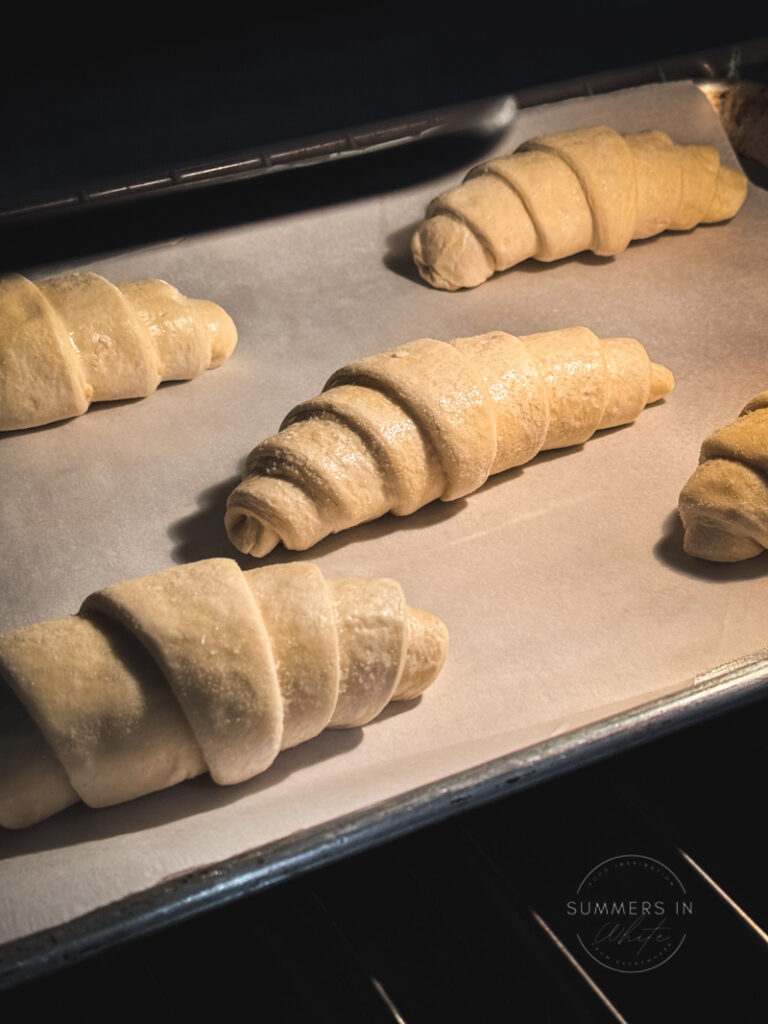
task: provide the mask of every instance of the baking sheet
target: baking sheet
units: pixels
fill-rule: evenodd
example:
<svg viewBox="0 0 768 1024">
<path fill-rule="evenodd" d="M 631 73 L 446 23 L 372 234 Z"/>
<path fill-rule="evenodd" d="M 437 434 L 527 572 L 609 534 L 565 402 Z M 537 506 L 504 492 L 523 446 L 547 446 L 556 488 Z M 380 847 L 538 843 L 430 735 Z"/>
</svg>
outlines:
<svg viewBox="0 0 768 1024">
<path fill-rule="evenodd" d="M 676 374 L 677 389 L 630 426 L 605 432 L 577 449 L 543 455 L 527 466 L 492 478 L 482 490 L 458 502 L 432 505 L 405 519 L 387 517 L 325 541 L 306 553 L 277 552 L 264 562 L 300 558 L 317 562 L 327 575 L 392 575 L 402 582 L 408 601 L 443 616 L 452 633 L 451 658 L 437 683 L 417 704 L 396 705 L 364 729 L 328 733 L 281 756 L 268 773 L 227 790 L 203 778 L 113 809 L 93 811 L 79 805 L 28 831 L 0 834 L 0 944 L 62 923 L 157 883 L 397 796 L 407 791 L 676 691 L 698 673 L 766 646 L 765 556 L 733 567 L 697 563 L 683 555 L 675 508 L 680 488 L 697 463 L 700 441 L 766 386 L 763 331 L 766 314 L 768 195 L 753 187 L 734 221 L 636 243 L 614 260 L 583 254 L 554 265 L 524 264 L 472 291 L 450 294 L 430 289 L 416 278 L 407 251 L 408 240 L 430 197 L 459 180 L 454 174 L 413 188 L 113 256 L 90 266 L 115 280 L 155 276 L 168 279 L 188 295 L 220 301 L 239 325 L 239 345 L 229 362 L 193 382 L 164 386 L 148 400 L 103 405 L 68 423 L 0 437 L 0 631 L 73 612 L 88 593 L 110 583 L 212 555 L 235 556 L 245 569 L 257 563 L 231 548 L 222 527 L 223 506 L 251 446 L 275 430 L 287 409 L 317 392 L 333 370 L 354 358 L 424 335 L 445 339 L 499 328 L 519 334 L 584 323 L 603 336 L 633 335 Z M 648 86 L 526 110 L 494 152 L 507 152 L 532 135 L 606 122 L 622 132 L 661 127 L 680 142 L 712 142 L 731 165 L 737 163 L 711 105 L 692 83 Z"/>
</svg>

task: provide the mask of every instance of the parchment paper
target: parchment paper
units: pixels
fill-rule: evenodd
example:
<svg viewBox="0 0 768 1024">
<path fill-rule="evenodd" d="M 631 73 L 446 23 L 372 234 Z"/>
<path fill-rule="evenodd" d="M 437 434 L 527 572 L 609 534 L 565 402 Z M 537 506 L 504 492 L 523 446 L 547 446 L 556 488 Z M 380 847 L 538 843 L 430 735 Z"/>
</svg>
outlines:
<svg viewBox="0 0 768 1024">
<path fill-rule="evenodd" d="M 579 448 L 541 456 L 524 468 L 495 477 L 480 491 L 457 503 L 436 503 L 405 519 L 389 517 L 340 535 L 301 555 L 279 551 L 269 560 L 314 559 L 328 575 L 392 576 L 400 580 L 410 603 L 440 614 L 451 629 L 451 657 L 440 679 L 416 705 L 398 706 L 361 731 L 331 732 L 282 755 L 267 774 L 235 788 L 218 788 L 206 777 L 120 807 L 95 812 L 80 805 L 28 831 L 0 835 L 0 942 L 59 923 L 171 877 L 366 806 L 683 686 L 695 673 L 768 644 L 768 592 L 765 556 L 733 567 L 702 564 L 684 556 L 675 508 L 679 490 L 696 465 L 701 441 L 768 385 L 764 340 L 768 301 L 768 195 L 751 185 L 745 206 L 732 222 L 635 243 L 615 260 L 581 255 L 550 266 L 529 262 L 469 292 L 450 294 L 430 289 L 416 278 L 407 253 L 408 240 L 430 197 L 461 179 L 453 174 L 414 188 L 113 256 L 92 266 L 114 280 L 161 276 L 187 294 L 221 302 L 238 324 L 240 343 L 229 362 L 193 382 L 163 387 L 147 400 L 103 405 L 66 424 L 0 437 L 0 631 L 74 612 L 88 593 L 113 582 L 211 555 L 236 556 L 243 568 L 256 564 L 230 547 L 223 529 L 223 505 L 250 448 L 277 428 L 283 415 L 298 401 L 316 394 L 334 369 L 363 355 L 425 335 L 445 339 L 499 329 L 521 334 L 584 323 L 603 336 L 635 336 L 676 375 L 677 389 L 628 427 L 602 433 Z M 736 166 L 719 120 L 694 84 L 655 85 L 526 110 L 495 151 L 508 152 L 532 135 L 606 122 L 622 132 L 660 127 L 680 142 L 711 142 Z"/>
</svg>

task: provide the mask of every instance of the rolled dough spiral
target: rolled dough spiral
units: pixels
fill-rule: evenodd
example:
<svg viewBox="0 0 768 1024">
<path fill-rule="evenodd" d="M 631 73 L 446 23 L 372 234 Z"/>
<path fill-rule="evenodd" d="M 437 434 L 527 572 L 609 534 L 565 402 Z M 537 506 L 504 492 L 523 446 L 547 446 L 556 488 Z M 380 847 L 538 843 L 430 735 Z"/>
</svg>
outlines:
<svg viewBox="0 0 768 1024">
<path fill-rule="evenodd" d="M 768 390 L 751 400 L 735 421 L 717 430 L 702 443 L 699 465 L 683 488 L 679 498 L 679 510 L 684 528 L 684 550 L 693 556 L 718 562 L 732 562 L 750 558 L 760 554 L 768 547 Z"/>
<path fill-rule="evenodd" d="M 600 339 L 585 326 L 519 337 L 497 331 L 448 343 L 424 338 L 363 359 L 334 373 L 322 394 L 295 407 L 284 420 L 280 432 L 259 444 L 248 456 L 244 478 L 229 496 L 224 524 L 236 548 L 261 558 L 281 541 L 286 548 L 303 550 L 332 534 L 385 514 L 406 515 L 435 499 L 454 500 L 477 490 L 490 475 L 524 464 L 542 450 L 581 444 L 597 430 L 631 422 L 649 402 L 657 401 L 673 387 L 672 375 L 665 367 L 652 363 L 640 342 L 630 338 Z"/>
<path fill-rule="evenodd" d="M 162 381 L 193 379 L 205 370 L 219 366 L 233 351 L 237 338 L 235 326 L 226 312 L 212 301 L 188 299 L 173 286 L 157 278 L 114 285 L 96 273 L 73 273 L 33 283 L 17 273 L 0 279 L 0 430 L 14 430 L 38 426 L 83 414 L 92 402 L 145 397 L 154 392 Z"/>
<path fill-rule="evenodd" d="M 533 138 L 510 156 L 493 159 L 470 170 L 463 184 L 434 198 L 411 241 L 412 256 L 423 279 L 437 288 L 449 290 L 476 286 L 497 273 L 532 257 L 547 263 L 586 250 L 605 256 L 619 254 L 632 240 L 650 237 L 666 230 L 688 230 L 699 224 L 728 220 L 740 209 L 746 195 L 746 178 L 741 172 L 722 165 L 716 148 L 706 145 L 677 145 L 661 130 L 622 135 L 607 126 L 600 126 Z"/>
<path fill-rule="evenodd" d="M 414 698 L 432 683 L 447 656 L 448 633 L 440 618 L 407 606 L 400 585 L 392 579 L 327 579 L 310 563 L 285 564 L 242 572 L 231 559 L 216 558 L 180 566 L 150 576 L 119 583 L 88 596 L 77 615 L 24 627 L 0 637 L 0 824 L 12 828 L 29 826 L 79 800 L 97 808 L 121 802 L 173 785 L 207 770 L 218 784 L 236 784 L 266 770 L 280 751 L 318 735 L 325 727 L 357 727 L 375 718 L 389 701 Z"/>
</svg>

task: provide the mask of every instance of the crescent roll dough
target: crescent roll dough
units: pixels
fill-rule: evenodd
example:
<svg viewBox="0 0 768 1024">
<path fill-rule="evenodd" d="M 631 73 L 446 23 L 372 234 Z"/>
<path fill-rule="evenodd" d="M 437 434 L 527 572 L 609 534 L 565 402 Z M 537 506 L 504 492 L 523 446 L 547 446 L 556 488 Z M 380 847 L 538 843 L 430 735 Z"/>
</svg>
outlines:
<svg viewBox="0 0 768 1024">
<path fill-rule="evenodd" d="M 529 461 L 541 450 L 581 444 L 597 430 L 633 421 L 648 402 L 655 402 L 674 387 L 670 370 L 651 362 L 642 344 L 631 338 L 600 339 L 586 327 L 573 327 L 519 338 L 499 331 L 446 343 L 426 338 L 362 359 L 334 373 L 320 395 L 295 407 L 283 422 L 280 432 L 259 444 L 248 456 L 244 478 L 228 498 L 225 523 L 230 539 L 239 550 L 262 558 L 281 541 L 286 548 L 304 550 L 328 535 L 391 512 L 404 516 L 437 498 L 448 502 L 478 489 L 489 476 Z"/>
<path fill-rule="evenodd" d="M 704 441 L 701 449 L 700 464 L 684 486 L 679 498 L 679 510 L 684 528 L 684 549 L 688 554 L 713 561 L 732 562 L 750 558 L 762 553 L 768 546 L 768 391 L 764 391 L 749 402 L 735 421 L 717 430 Z"/>
<path fill-rule="evenodd" d="M 144 397 L 155 391 L 161 381 L 191 379 L 223 362 L 233 351 L 237 338 L 234 323 L 223 309 L 210 301 L 188 299 L 169 283 L 154 279 L 114 285 L 96 273 L 74 273 L 34 283 L 19 275 L 0 278 L 0 430 L 17 430 L 36 426 L 83 414 L 91 402 Z"/>
<path fill-rule="evenodd" d="M 478 285 L 495 273 L 529 258 L 550 262 L 586 250 L 609 257 L 622 251 L 634 239 L 648 238 L 665 230 L 688 230 L 699 224 L 730 219 L 740 208 L 746 196 L 746 178 L 741 172 L 721 165 L 717 149 L 707 145 L 676 145 L 664 132 L 656 130 L 622 136 L 605 125 L 531 139 L 510 156 L 493 159 L 470 170 L 463 184 L 438 196 L 431 202 L 410 246 L 421 277 L 437 288 L 451 290 Z"/>
<path fill-rule="evenodd" d="M 326 579 L 312 563 L 285 564 L 242 572 L 233 560 L 216 558 L 173 568 L 158 574 L 113 585 L 88 597 L 77 615 L 25 627 L 0 637 L 0 825 L 12 828 L 28 826 L 80 800 L 96 808 L 129 800 L 207 771 L 218 784 L 235 784 L 266 770 L 280 751 L 314 737 L 327 727 L 357 727 L 375 718 L 389 701 L 415 698 L 432 683 L 444 663 L 448 645 L 447 627 L 433 615 L 407 606 L 400 585 L 392 579 Z"/>
</svg>

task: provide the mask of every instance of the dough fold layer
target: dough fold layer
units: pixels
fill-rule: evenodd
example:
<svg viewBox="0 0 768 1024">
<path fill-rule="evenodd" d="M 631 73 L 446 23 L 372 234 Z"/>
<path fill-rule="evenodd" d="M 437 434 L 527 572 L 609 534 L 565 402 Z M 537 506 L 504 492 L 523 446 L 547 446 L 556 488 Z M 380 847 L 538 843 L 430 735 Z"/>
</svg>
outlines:
<svg viewBox="0 0 768 1024">
<path fill-rule="evenodd" d="M 91 402 L 145 397 L 153 393 L 162 381 L 193 379 L 205 370 L 219 365 L 232 353 L 237 341 L 236 328 L 227 313 L 213 302 L 185 298 L 173 285 L 154 279 L 114 285 L 96 273 L 73 273 L 34 283 L 17 274 L 0 279 L 0 430 L 15 430 L 38 426 L 85 413 Z"/>
<path fill-rule="evenodd" d="M 768 391 L 764 391 L 749 402 L 735 421 L 717 430 L 703 441 L 699 465 L 681 490 L 678 506 L 684 529 L 684 548 L 687 553 L 703 559 L 722 562 L 740 561 L 761 554 L 768 546 Z"/>
<path fill-rule="evenodd" d="M 538 451 L 581 444 L 597 430 L 632 422 L 646 405 L 664 396 L 675 384 L 669 369 L 651 362 L 642 344 L 631 338 L 600 339 L 586 327 L 573 327 L 522 337 L 497 332 L 446 342 L 423 338 L 354 362 L 333 374 L 320 395 L 295 407 L 284 420 L 280 432 L 260 443 L 247 457 L 244 478 L 228 497 L 225 524 L 231 541 L 241 551 L 263 558 L 281 541 L 286 548 L 303 550 L 332 534 L 386 514 L 406 515 L 437 498 L 446 501 L 462 497 L 482 486 L 490 475 L 527 463 Z"/>
<path fill-rule="evenodd" d="M 280 751 L 314 737 L 327 727 L 357 727 L 374 719 L 390 700 L 414 699 L 434 681 L 447 656 L 448 632 L 440 618 L 407 606 L 400 584 L 390 579 L 327 579 L 311 563 L 291 563 L 242 572 L 232 559 L 209 559 L 110 586 L 87 597 L 77 615 L 27 626 L 0 637 L 0 825 L 14 829 L 31 825 L 80 800 L 94 807 L 111 805 L 162 789 L 207 771 L 220 785 L 241 782 L 267 769 Z"/>
<path fill-rule="evenodd" d="M 747 179 L 740 171 L 721 165 L 718 151 L 712 146 L 678 145 L 660 130 L 623 135 L 604 125 L 531 139 L 509 156 L 492 159 L 470 170 L 462 184 L 432 199 L 410 245 L 419 274 L 432 286 L 450 291 L 478 285 L 493 275 L 531 257 L 549 263 L 585 250 L 608 257 L 622 252 L 632 240 L 650 237 L 666 230 L 688 230 L 698 225 L 730 219 L 739 210 L 746 196 Z"/>
</svg>

